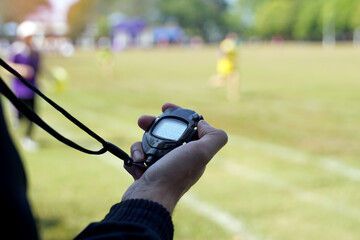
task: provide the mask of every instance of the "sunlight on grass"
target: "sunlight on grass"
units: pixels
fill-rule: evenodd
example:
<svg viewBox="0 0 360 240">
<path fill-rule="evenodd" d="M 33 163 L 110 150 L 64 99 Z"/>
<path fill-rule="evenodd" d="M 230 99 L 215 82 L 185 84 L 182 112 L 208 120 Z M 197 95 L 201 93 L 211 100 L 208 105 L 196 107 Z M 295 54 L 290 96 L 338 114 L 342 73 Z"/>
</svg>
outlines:
<svg viewBox="0 0 360 240">
<path fill-rule="evenodd" d="M 111 69 L 99 65 L 96 52 L 78 52 L 72 59 L 46 55 L 45 63 L 47 67 L 60 65 L 67 70 L 71 79 L 66 93 L 57 94 L 44 74 L 41 82 L 44 92 L 97 133 L 128 151 L 133 142 L 141 140 L 142 132 L 137 126 L 137 118 L 143 114 L 159 115 L 161 105 L 166 102 L 172 102 L 201 113 L 209 123 L 228 132 L 230 136 L 228 144 L 211 162 L 204 176 L 190 192 L 199 199 L 213 205 L 244 223 L 246 230 L 259 239 L 265 238 L 282 240 L 295 239 L 358 239 L 360 219 L 360 197 L 357 181 L 344 173 L 333 171 L 324 164 L 324 158 L 331 158 L 344 166 L 358 170 L 360 166 L 358 159 L 360 152 L 360 130 L 358 123 L 360 116 L 360 83 L 359 78 L 360 52 L 351 46 L 344 45 L 327 51 L 316 45 L 285 45 L 281 47 L 245 45 L 239 49 L 240 92 L 241 100 L 236 103 L 227 103 L 225 88 L 213 89 L 208 85 L 208 78 L 215 73 L 216 49 L 211 47 L 195 50 L 186 48 L 139 50 L 130 50 L 114 56 L 115 68 Z M 85 155 L 67 147 L 53 139 L 38 128 L 36 138 L 41 146 L 40 151 L 31 154 L 22 152 L 30 184 L 30 197 L 43 239 L 71 239 L 91 222 L 101 220 L 113 204 L 119 202 L 123 193 L 132 180 L 121 167 L 120 159 L 116 167 L 106 161 L 110 156 L 101 157 Z M 182 201 L 174 213 L 175 239 L 246 239 L 241 234 L 235 236 L 205 216 L 194 211 Z M 63 134 L 92 149 L 100 148 L 96 142 L 69 123 L 46 104 L 40 103 L 40 114 Z M 14 132 L 16 140 L 19 132 Z"/>
</svg>

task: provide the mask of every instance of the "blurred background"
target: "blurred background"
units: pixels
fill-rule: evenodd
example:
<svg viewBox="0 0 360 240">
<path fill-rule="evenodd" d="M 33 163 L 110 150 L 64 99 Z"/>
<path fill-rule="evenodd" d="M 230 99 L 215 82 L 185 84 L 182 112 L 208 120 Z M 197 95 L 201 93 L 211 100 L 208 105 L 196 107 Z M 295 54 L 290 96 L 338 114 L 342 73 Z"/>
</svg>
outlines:
<svg viewBox="0 0 360 240">
<path fill-rule="evenodd" d="M 143 133 L 137 125 L 137 119 L 142 115 L 160 115 L 162 103 L 171 102 L 198 112 L 212 125 L 229 133 L 229 143 L 210 163 L 203 177 L 182 199 L 174 213 L 175 239 L 297 240 L 304 239 L 360 239 L 360 161 L 360 2 L 356 0 L 161 0 L 61 0 L 1 0 L 0 5 L 0 57 L 10 59 L 17 42 L 17 28 L 24 20 L 32 21 L 39 27 L 33 41 L 42 56 L 38 86 L 43 92 L 105 139 L 116 144 L 128 152 L 132 143 L 141 139 Z M 34 140 L 37 145 L 36 151 L 26 151 L 21 143 L 24 127 L 15 125 L 15 111 L 11 104 L 4 101 L 9 127 L 24 162 L 29 183 L 29 195 L 42 239 L 72 239 L 91 222 L 101 220 L 113 204 L 117 203 L 132 179 L 122 167 L 122 161 L 110 155 L 100 156 L 89 156 L 63 145 L 39 128 L 34 128 Z M 95 150 L 102 147 L 38 98 L 36 104 L 39 115 L 62 134 L 82 145 Z M 223 41 L 232 32 L 232 42 Z M 13 79 L 7 77 L 10 86 Z"/>
</svg>

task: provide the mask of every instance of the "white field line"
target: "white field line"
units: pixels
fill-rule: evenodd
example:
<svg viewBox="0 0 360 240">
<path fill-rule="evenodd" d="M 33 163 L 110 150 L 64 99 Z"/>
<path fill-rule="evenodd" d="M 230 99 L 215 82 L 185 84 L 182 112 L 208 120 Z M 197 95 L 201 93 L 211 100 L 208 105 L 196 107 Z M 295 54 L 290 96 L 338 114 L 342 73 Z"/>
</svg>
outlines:
<svg viewBox="0 0 360 240">
<path fill-rule="evenodd" d="M 317 205 L 328 211 L 336 212 L 337 213 L 351 218 L 355 220 L 360 221 L 360 213 L 359 209 L 353 208 L 346 205 L 325 197 L 317 194 L 310 191 L 304 190 L 298 187 L 292 185 L 287 182 L 275 177 L 255 170 L 233 162 L 229 160 L 223 164 L 225 170 L 229 173 L 236 176 L 240 176 L 252 181 L 260 183 L 278 189 L 285 190 L 297 198 L 305 202 Z"/>
<path fill-rule="evenodd" d="M 207 202 L 197 199 L 194 195 L 187 193 L 182 198 L 182 202 L 186 204 L 190 208 L 194 211 L 200 214 L 213 222 L 217 224 L 229 233 L 235 235 L 235 239 L 254 240 L 259 240 L 265 238 L 260 238 L 252 233 L 248 232 L 246 225 L 241 221 L 224 211 L 215 206 L 210 204 Z"/>
<path fill-rule="evenodd" d="M 263 152 L 269 155 L 289 160 L 295 163 L 302 164 L 307 164 L 312 160 L 311 162 L 316 164 L 319 167 L 330 172 L 334 173 L 355 181 L 360 181 L 360 170 L 347 164 L 343 163 L 340 159 L 332 157 L 315 157 L 310 154 L 290 148 L 270 143 L 252 140 L 247 138 L 234 135 L 229 135 L 229 144 L 234 144 L 248 149 L 252 149 Z M 231 139 L 236 140 L 231 142 Z"/>
</svg>

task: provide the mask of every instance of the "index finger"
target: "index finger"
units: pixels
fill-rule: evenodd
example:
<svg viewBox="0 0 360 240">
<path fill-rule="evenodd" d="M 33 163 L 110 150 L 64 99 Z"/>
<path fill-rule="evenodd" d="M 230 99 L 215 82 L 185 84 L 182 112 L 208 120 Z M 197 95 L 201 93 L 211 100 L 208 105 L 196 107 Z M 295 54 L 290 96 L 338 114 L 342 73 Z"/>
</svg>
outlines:
<svg viewBox="0 0 360 240">
<path fill-rule="evenodd" d="M 171 108 L 182 108 L 180 106 L 170 103 L 165 103 L 162 107 L 162 109 L 163 113 L 166 109 Z"/>
</svg>

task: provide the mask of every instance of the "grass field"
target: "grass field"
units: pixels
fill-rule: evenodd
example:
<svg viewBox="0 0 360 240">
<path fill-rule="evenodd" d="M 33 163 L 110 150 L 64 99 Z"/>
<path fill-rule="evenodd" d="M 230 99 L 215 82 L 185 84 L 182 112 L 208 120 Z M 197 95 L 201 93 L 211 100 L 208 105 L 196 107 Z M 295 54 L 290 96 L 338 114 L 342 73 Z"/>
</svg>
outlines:
<svg viewBox="0 0 360 240">
<path fill-rule="evenodd" d="M 239 51 L 240 91 L 241 99 L 236 103 L 228 103 L 225 88 L 212 89 L 208 84 L 208 79 L 215 71 L 216 47 L 211 47 L 195 50 L 185 48 L 142 50 L 129 50 L 114 56 L 114 68 L 101 66 L 98 52 L 80 52 L 71 58 L 47 56 L 44 63 L 47 67 L 59 65 L 67 69 L 70 79 L 67 91 L 62 94 L 56 93 L 44 75 L 42 81 L 43 91 L 104 138 L 128 150 L 133 142 L 141 140 L 142 132 L 137 126 L 137 118 L 143 114 L 159 115 L 161 105 L 165 102 L 171 102 L 200 112 L 210 124 L 228 131 L 229 143 L 210 163 L 203 177 L 178 205 L 174 213 L 175 239 L 181 240 L 194 239 L 279 240 L 360 239 L 360 123 L 360 50 L 348 45 L 340 45 L 331 50 L 324 50 L 319 45 L 301 45 L 267 46 L 243 45 Z M 109 155 L 101 156 L 89 156 L 67 147 L 55 140 L 39 128 L 35 136 L 42 148 L 36 153 L 22 153 L 28 175 L 31 201 L 43 239 L 71 239 L 91 222 L 101 220 L 112 205 L 120 200 L 123 193 L 132 180 L 122 167 L 122 162 Z M 97 143 L 67 122 L 64 118 L 42 102 L 39 107 L 41 116 L 67 136 L 92 149 L 101 148 Z M 16 141 L 20 132 L 14 132 Z"/>
</svg>

